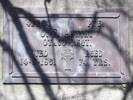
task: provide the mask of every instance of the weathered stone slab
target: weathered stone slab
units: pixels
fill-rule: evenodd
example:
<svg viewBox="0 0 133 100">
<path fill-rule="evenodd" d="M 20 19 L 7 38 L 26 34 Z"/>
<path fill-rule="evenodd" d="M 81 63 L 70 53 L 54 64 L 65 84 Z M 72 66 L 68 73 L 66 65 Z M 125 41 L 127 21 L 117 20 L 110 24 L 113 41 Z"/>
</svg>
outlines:
<svg viewBox="0 0 133 100">
<path fill-rule="evenodd" d="M 16 19 L 14 23 L 10 15 L 6 14 L 6 22 L 4 23 L 5 27 L 5 40 L 10 47 L 13 51 L 13 54 L 10 49 L 4 52 L 4 83 L 46 83 L 49 81 L 44 81 L 46 76 L 51 83 L 125 83 L 130 81 L 128 69 L 129 68 L 128 55 L 129 44 L 128 43 L 128 20 L 124 15 L 120 14 L 118 10 L 111 10 L 95 9 L 97 10 L 83 9 L 81 11 L 77 9 L 73 9 L 69 11 L 61 11 L 55 12 L 53 11 L 49 12 L 49 18 L 43 9 L 38 8 L 34 9 L 28 9 L 34 16 L 27 13 L 25 15 L 22 13 L 17 16 L 12 16 Z M 17 59 L 18 66 L 14 60 Z M 6 52 L 10 51 L 10 55 Z M 26 77 L 27 81 L 24 81 Z M 17 10 L 17 15 L 19 12 Z"/>
</svg>

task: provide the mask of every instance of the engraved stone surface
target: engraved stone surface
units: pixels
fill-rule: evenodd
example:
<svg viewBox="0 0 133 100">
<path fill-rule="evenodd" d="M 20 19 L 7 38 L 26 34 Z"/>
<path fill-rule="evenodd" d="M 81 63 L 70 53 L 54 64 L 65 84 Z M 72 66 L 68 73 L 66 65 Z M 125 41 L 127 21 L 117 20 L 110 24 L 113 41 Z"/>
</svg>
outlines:
<svg viewBox="0 0 133 100">
<path fill-rule="evenodd" d="M 35 16 L 27 16 L 27 17 L 23 15 L 15 16 L 19 21 L 16 20 L 16 24 L 12 21 L 8 15 L 5 16 L 6 20 L 5 25 L 5 33 L 6 31 L 5 39 L 9 44 L 20 66 L 17 66 L 11 54 L 4 53 L 4 83 L 47 83 L 47 78 L 52 83 L 125 83 L 130 81 L 128 69 L 129 66 L 127 61 L 125 59 L 128 54 L 128 19 L 115 10 L 111 10 L 107 11 L 103 10 L 89 11 L 89 9 L 84 12 L 61 12 L 59 13 L 53 12 L 49 14 L 49 18 L 46 14 L 42 14 L 43 10 L 35 8 L 37 9 L 34 12 Z M 17 24 L 21 28 L 19 29 L 17 28 Z M 27 43 L 27 41 L 30 45 L 30 48 Z M 36 69 L 41 69 L 41 72 Z M 46 76 L 47 76 L 46 81 L 44 81 Z M 29 81 L 25 81 L 24 77 L 25 78 Z M 21 25 L 18 24 L 20 20 Z"/>
</svg>

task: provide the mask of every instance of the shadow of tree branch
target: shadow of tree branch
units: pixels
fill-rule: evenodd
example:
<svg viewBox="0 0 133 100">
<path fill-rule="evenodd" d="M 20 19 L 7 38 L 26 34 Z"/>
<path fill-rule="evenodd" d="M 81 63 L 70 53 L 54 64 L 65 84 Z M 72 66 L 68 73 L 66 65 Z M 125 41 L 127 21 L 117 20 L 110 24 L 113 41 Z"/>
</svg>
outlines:
<svg viewBox="0 0 133 100">
<path fill-rule="evenodd" d="M 21 40 L 23 43 L 25 48 L 28 55 L 31 59 L 35 69 L 37 71 L 41 78 L 42 82 L 49 84 L 50 82 L 50 81 L 47 76 L 47 75 L 43 73 L 42 69 L 41 69 L 39 64 L 33 53 L 33 49 L 28 40 L 24 30 L 23 27 L 23 26 L 18 17 L 18 16 L 22 14 L 26 18 L 34 25 L 39 29 L 45 32 L 53 39 L 55 38 L 56 39 L 60 41 L 58 42 L 62 42 L 68 44 L 69 46 L 71 42 L 72 43 L 74 44 L 76 49 L 81 49 L 87 54 L 85 55 L 90 55 L 89 51 L 84 48 L 81 45 L 80 47 L 80 43 L 76 42 L 74 39 L 74 37 L 78 32 L 71 31 L 70 35 L 64 36 L 60 36 L 56 30 L 52 28 L 48 11 L 46 4 L 47 2 L 44 1 L 44 3 L 46 11 L 48 17 L 48 21 L 45 21 L 45 20 L 41 22 L 43 26 L 43 27 L 40 26 L 40 22 L 36 19 L 35 19 L 34 15 L 20 8 L 16 7 L 15 8 L 9 0 L 2 0 L 0 1 L 2 5 L 4 10 L 11 16 L 12 20 L 15 25 L 15 26 L 19 32 L 19 37 L 20 35 Z M 124 48 L 120 48 L 119 45 L 115 39 L 113 32 L 113 31 L 110 26 L 105 25 L 108 30 L 110 35 L 108 36 L 101 31 L 101 34 L 99 34 L 111 42 L 119 53 L 125 62 L 127 66 L 129 66 L 129 62 L 130 58 L 128 57 L 127 56 L 125 50 L 122 49 Z M 11 50 L 11 57 L 12 57 L 14 61 L 17 66 L 17 67 L 22 75 L 25 82 L 28 83 L 28 80 L 26 80 L 26 77 L 24 73 L 20 67 L 18 61 L 17 61 L 13 52 L 10 47 L 7 46 L 7 43 L 0 41 L 1 46 L 3 47 L 4 51 L 10 52 Z M 57 99 L 55 95 L 52 90 L 50 85 L 43 85 L 44 89 L 51 100 L 55 100 Z M 97 22 L 97 18 L 98 12 L 95 12 L 93 15 L 92 26 L 89 31 L 87 30 L 88 35 L 90 32 L 91 34 L 94 29 L 95 25 Z M 125 95 L 123 99 L 124 100 L 126 99 L 126 95 L 132 90 L 133 85 L 131 83 L 127 88 L 125 92 Z M 84 76 L 86 76 L 89 69 L 89 61 L 88 63 L 89 58 L 87 59 L 86 60 L 87 64 L 85 65 L 86 67 L 86 71 L 84 74 Z M 33 94 L 31 92 L 30 88 L 26 83 L 26 86 L 30 95 L 32 98 L 32 100 L 35 100 L 35 98 Z M 53 46 L 53 55 L 55 58 L 55 51 Z M 78 33 L 87 33 L 86 32 L 86 30 Z M 57 73 L 57 66 L 55 66 L 55 70 Z M 126 13 L 122 11 L 124 10 L 119 11 L 124 13 L 122 14 L 125 14 Z M 48 0 L 49 3 L 52 0 Z M 58 75 L 56 75 L 57 77 L 58 79 Z M 107 4 L 106 1 L 105 4 Z M 83 81 L 86 82 L 86 80 Z M 35 67 L 38 66 L 40 67 Z M 60 84 L 59 80 L 58 81 Z M 103 0 L 105 1 L 107 0 Z M 119 4 L 121 4 L 120 2 Z M 84 89 L 86 89 L 85 87 Z"/>
</svg>

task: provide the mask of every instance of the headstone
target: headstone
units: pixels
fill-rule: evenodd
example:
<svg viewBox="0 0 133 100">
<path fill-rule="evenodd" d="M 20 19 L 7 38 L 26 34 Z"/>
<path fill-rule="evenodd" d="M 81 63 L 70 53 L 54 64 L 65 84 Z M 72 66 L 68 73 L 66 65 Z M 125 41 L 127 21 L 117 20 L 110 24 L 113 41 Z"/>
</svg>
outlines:
<svg viewBox="0 0 133 100">
<path fill-rule="evenodd" d="M 76 9 L 69 11 L 47 12 L 50 14 L 44 13 L 44 9 L 36 8 L 32 9 L 28 9 L 30 13 L 17 11 L 12 13 L 13 17 L 9 14 L 5 14 L 5 18 L 6 20 L 4 24 L 5 26 L 5 40 L 10 48 L 6 51 L 4 51 L 4 64 L 3 62 L 4 70 L 4 83 L 51 83 L 113 83 L 125 83 L 130 81 L 129 72 L 128 51 L 129 47 L 128 40 L 128 19 L 117 10 L 113 9 L 103 10 L 105 9 L 100 9 L 90 10 L 89 8 L 83 9 L 80 11 Z"/>
</svg>

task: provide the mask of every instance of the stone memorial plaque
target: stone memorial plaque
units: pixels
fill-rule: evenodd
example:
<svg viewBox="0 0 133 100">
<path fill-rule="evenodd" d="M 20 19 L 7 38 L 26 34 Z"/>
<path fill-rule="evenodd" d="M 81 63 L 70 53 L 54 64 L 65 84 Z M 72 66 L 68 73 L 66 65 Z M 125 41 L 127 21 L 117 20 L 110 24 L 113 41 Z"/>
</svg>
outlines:
<svg viewBox="0 0 133 100">
<path fill-rule="evenodd" d="M 3 62 L 4 72 L 4 83 L 46 83 L 48 82 L 53 83 L 123 83 L 130 82 L 129 71 L 128 73 L 129 64 L 125 59 L 128 54 L 128 50 L 129 46 L 128 41 L 128 19 L 116 10 L 95 10 L 91 11 L 87 8 L 86 10 L 78 11 L 56 12 L 52 11 L 49 13 L 49 17 L 43 13 L 46 10 L 37 8 L 34 10 L 28 10 L 35 16 L 23 14 L 19 15 L 17 11 L 18 16 L 15 16 L 15 23 L 10 15 L 6 14 L 5 19 L 4 27 L 5 31 L 5 40 L 8 44 L 11 50 L 8 50 L 4 52 L 4 58 Z M 10 53 L 6 52 L 10 51 Z"/>
</svg>

